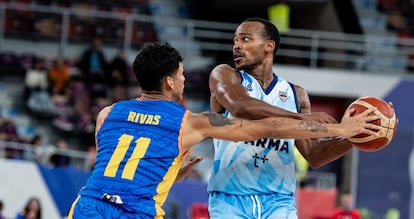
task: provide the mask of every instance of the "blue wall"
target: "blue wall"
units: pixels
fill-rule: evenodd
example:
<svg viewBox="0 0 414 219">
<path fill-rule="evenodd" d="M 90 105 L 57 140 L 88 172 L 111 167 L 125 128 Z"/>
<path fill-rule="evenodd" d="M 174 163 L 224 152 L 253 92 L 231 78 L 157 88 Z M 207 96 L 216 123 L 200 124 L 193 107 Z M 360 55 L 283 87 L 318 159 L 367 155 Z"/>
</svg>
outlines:
<svg viewBox="0 0 414 219">
<path fill-rule="evenodd" d="M 373 153 L 363 152 L 359 153 L 357 204 L 370 210 L 382 215 L 391 207 L 397 208 L 401 214 L 401 219 L 409 218 L 409 212 L 414 210 L 414 203 L 410 203 L 410 199 L 412 191 L 409 175 L 414 173 L 414 169 L 409 170 L 409 162 L 410 154 L 414 152 L 413 143 L 414 135 L 413 137 L 414 117 L 413 111 L 414 105 L 414 81 L 402 81 L 397 85 L 383 99 L 393 102 L 396 114 L 400 121 L 394 138 L 390 144 L 382 150 Z"/>
</svg>

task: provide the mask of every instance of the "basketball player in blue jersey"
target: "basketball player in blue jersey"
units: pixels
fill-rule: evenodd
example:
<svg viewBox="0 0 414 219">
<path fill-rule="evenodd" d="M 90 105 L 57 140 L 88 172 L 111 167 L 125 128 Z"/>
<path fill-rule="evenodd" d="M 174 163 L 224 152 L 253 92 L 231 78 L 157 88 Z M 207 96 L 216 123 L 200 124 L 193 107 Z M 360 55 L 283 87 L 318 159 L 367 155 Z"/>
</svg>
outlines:
<svg viewBox="0 0 414 219">
<path fill-rule="evenodd" d="M 293 140 L 298 138 L 294 136 L 291 138 L 263 138 L 250 141 L 235 142 L 224 140 L 214 139 L 215 152 L 211 176 L 208 185 L 210 218 L 215 219 L 229 218 L 258 219 L 297 219 L 297 214 L 294 195 L 296 183 L 295 175 L 294 144 L 312 168 L 318 168 L 346 154 L 353 147 L 346 139 L 338 138 L 322 141 L 317 139 Z M 233 56 L 235 69 L 228 65 L 222 64 L 213 68 L 209 78 L 209 83 L 211 94 L 210 103 L 211 111 L 220 113 L 228 118 L 261 119 L 272 116 L 281 116 L 285 117 L 325 123 L 338 123 L 335 119 L 325 113 L 311 113 L 311 106 L 308 94 L 303 88 L 283 79 L 273 72 L 274 57 L 280 42 L 280 37 L 277 28 L 267 20 L 259 18 L 250 18 L 243 21 L 237 28 L 234 35 Z"/>
<path fill-rule="evenodd" d="M 273 117 L 255 121 L 238 119 L 229 119 L 215 113 L 208 112 L 199 114 L 191 112 L 178 102 L 182 99 L 184 87 L 184 71 L 183 60 L 179 52 L 168 44 L 147 43 L 138 54 L 133 64 L 133 69 L 143 91 L 142 96 L 139 98 L 117 102 L 101 110 L 97 118 L 95 135 L 97 146 L 97 153 L 96 162 L 92 172 L 84 187 L 80 191 L 69 212 L 68 219 L 138 218 L 143 219 L 155 218 L 160 219 L 166 214 L 162 208 L 172 185 L 177 179 L 181 179 L 199 159 L 185 163 L 184 160 L 192 146 L 209 137 L 234 141 L 251 141 L 261 138 L 310 138 L 336 136 L 347 137 L 353 136 L 359 133 L 376 134 L 371 130 L 377 130 L 381 128 L 368 122 L 381 117 L 367 115 L 377 109 L 373 108 L 364 113 L 350 118 L 351 110 L 345 113 L 341 124 L 325 124 L 279 117 Z"/>
</svg>

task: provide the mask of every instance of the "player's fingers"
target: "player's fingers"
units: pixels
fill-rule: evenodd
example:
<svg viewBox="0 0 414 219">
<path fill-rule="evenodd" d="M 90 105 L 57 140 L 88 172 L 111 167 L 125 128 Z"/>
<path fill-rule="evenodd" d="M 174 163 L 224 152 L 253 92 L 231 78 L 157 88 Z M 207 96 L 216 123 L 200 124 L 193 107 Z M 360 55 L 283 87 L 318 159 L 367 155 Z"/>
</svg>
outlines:
<svg viewBox="0 0 414 219">
<path fill-rule="evenodd" d="M 386 119 L 388 119 L 380 114 L 376 115 L 378 114 L 373 114 L 375 115 L 371 115 L 364 117 L 364 118 L 366 122 L 371 122 L 377 120 Z"/>
<path fill-rule="evenodd" d="M 364 127 L 365 129 L 374 130 L 379 130 L 383 128 L 382 126 L 381 128 L 381 126 L 370 123 L 367 123 Z"/>
<path fill-rule="evenodd" d="M 369 108 L 362 112 L 361 114 L 362 116 L 366 116 L 376 111 L 377 111 L 377 107 L 371 107 L 373 108 Z"/>
<path fill-rule="evenodd" d="M 195 164 L 200 162 L 204 159 L 203 158 L 202 156 L 198 156 L 189 160 L 190 163 L 194 163 Z"/>
<path fill-rule="evenodd" d="M 350 116 L 355 110 L 355 108 L 349 108 L 345 111 L 344 116 L 345 117 L 350 117 Z"/>
<path fill-rule="evenodd" d="M 373 130 L 375 128 L 369 129 L 371 128 L 367 128 L 365 129 L 364 129 L 362 133 L 369 135 L 375 136 L 379 136 L 379 131 L 374 131 L 377 129 Z M 380 126 L 378 130 L 382 128 L 382 126 L 381 128 Z"/>
</svg>

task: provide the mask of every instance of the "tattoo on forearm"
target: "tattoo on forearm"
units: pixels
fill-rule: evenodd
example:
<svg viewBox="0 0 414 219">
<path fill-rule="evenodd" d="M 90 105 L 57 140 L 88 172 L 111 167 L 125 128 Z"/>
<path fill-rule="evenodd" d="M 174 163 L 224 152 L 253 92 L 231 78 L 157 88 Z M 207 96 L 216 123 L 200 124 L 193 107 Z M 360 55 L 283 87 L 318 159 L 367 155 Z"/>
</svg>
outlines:
<svg viewBox="0 0 414 219">
<path fill-rule="evenodd" d="M 228 125 L 232 124 L 230 120 L 227 118 L 219 114 L 215 113 L 206 113 L 206 114 L 209 119 L 210 124 L 213 126 L 221 126 Z"/>
<path fill-rule="evenodd" d="M 327 132 L 328 130 L 328 128 L 322 124 L 315 123 L 307 121 L 301 121 L 298 126 L 301 128 L 308 130 L 310 130 L 312 132 L 320 132 L 318 131 Z"/>
</svg>

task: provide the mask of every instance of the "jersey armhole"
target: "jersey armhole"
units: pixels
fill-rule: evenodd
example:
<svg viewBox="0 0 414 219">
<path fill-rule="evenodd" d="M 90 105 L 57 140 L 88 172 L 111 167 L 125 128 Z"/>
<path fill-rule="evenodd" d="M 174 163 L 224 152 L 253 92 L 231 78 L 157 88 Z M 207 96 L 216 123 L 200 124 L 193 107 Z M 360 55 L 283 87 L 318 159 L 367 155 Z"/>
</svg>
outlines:
<svg viewBox="0 0 414 219">
<path fill-rule="evenodd" d="M 184 157 L 187 151 L 184 151 L 182 143 L 182 140 L 184 132 L 184 126 L 186 119 L 187 119 L 190 112 L 187 108 L 184 113 L 183 118 L 182 120 L 180 129 L 178 139 L 178 145 L 180 153 L 180 156 L 183 157 Z"/>
<path fill-rule="evenodd" d="M 289 82 L 288 82 L 290 86 L 292 89 L 294 95 L 295 105 L 298 113 L 300 112 L 300 108 L 298 99 L 296 91 L 295 86 L 293 83 Z"/>
</svg>

